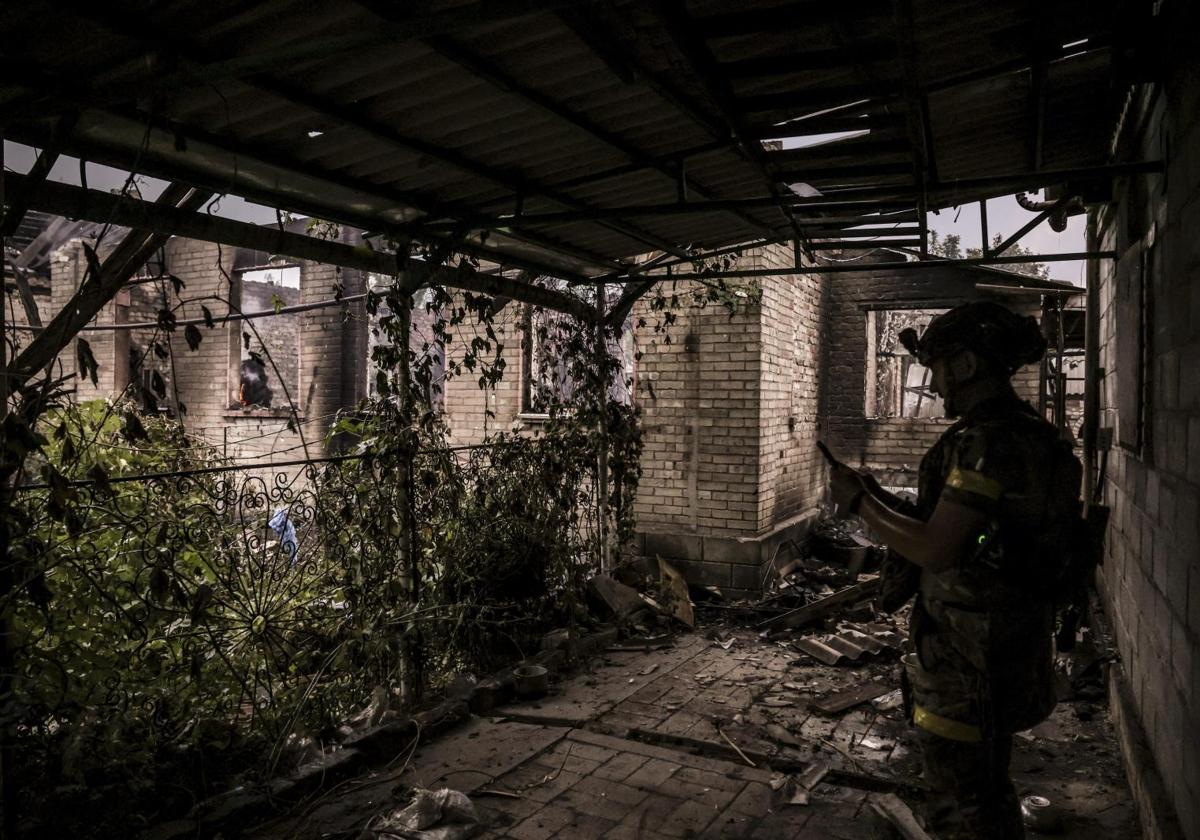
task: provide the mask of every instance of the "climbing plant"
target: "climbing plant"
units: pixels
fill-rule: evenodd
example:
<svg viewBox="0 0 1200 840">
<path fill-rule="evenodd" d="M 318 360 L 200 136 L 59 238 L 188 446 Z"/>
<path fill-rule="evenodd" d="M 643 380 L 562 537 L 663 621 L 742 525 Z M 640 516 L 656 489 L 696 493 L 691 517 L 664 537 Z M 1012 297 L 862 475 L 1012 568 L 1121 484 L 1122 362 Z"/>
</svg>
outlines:
<svg viewBox="0 0 1200 840">
<path fill-rule="evenodd" d="M 66 394 L 67 376 L 25 385 L 6 420 L 0 487 L 9 537 L 0 606 L 9 624 L 9 645 L 0 718 L 29 836 L 125 831 L 186 812 L 197 796 L 287 771 L 313 747 L 332 744 L 341 724 L 368 705 L 419 704 L 422 692 L 461 671 L 483 672 L 528 655 L 546 629 L 586 620 L 578 593 L 605 556 L 618 558 L 630 547 L 642 444 L 637 409 L 621 396 L 633 383 L 617 348 L 623 330 L 637 328 L 665 341 L 679 307 L 752 304 L 755 293 L 713 282 L 656 291 L 635 320 L 602 326 L 565 316 L 542 318 L 524 336 L 511 333 L 514 302 L 448 289 L 453 272 L 476 272 L 480 266 L 447 250 L 392 243 L 399 251 L 397 276 L 368 294 L 366 307 L 379 334 L 372 350 L 376 395 L 338 417 L 328 432 L 333 457 L 310 459 L 295 471 L 261 473 L 227 461 L 179 422 L 139 410 L 168 397 L 161 373 L 138 398 L 74 405 Z M 555 369 L 573 385 L 539 395 L 545 418 L 530 427 L 494 430 L 469 446 L 456 445 L 435 396 L 457 377 L 490 392 L 508 375 L 505 342 L 530 341 L 542 369 Z M 145 355 L 173 362 L 169 335 L 182 325 L 187 346 L 195 350 L 215 323 L 205 303 L 183 297 L 183 283 L 172 281 L 177 303 L 164 308 Z M 416 287 L 423 286 L 429 333 L 413 340 L 411 309 Z M 178 325 L 175 314 L 184 302 L 201 303 L 205 323 Z M 79 340 L 79 370 L 93 379 L 99 368 L 86 341 Z M 591 307 L 595 288 L 554 285 Z"/>
</svg>

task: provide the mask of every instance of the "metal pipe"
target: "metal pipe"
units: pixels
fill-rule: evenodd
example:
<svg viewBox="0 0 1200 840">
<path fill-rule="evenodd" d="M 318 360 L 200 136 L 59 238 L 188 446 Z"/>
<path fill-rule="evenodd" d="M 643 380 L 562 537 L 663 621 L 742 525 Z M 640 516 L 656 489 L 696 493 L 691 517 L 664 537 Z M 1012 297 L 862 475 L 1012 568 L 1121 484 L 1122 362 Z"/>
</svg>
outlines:
<svg viewBox="0 0 1200 840">
<path fill-rule="evenodd" d="M 216 316 L 210 318 L 213 324 L 233 322 L 292 314 L 350 303 L 365 299 L 368 293 L 360 293 L 339 298 L 312 302 L 273 309 Z M 80 331 L 104 332 L 143 329 L 154 329 L 160 325 L 156 320 L 146 322 L 87 325 Z M 208 325 L 209 319 L 201 318 L 175 320 L 174 326 Z M 40 331 L 43 327 L 20 325 L 14 325 L 14 328 L 26 331 Z"/>
<path fill-rule="evenodd" d="M 717 273 L 691 272 L 668 275 L 651 275 L 662 280 L 709 280 L 861 272 L 876 272 L 903 271 L 1049 262 L 1076 261 L 1094 258 L 1117 259 L 1116 251 L 1102 251 L 993 257 L 983 258 L 917 260 L 913 261 L 856 264 L 852 263 L 841 263 L 833 265 L 815 265 L 798 268 L 760 269 L 734 270 Z M 612 282 L 629 282 L 638 278 L 623 277 Z"/>
<path fill-rule="evenodd" d="M 1096 493 L 1096 474 L 1099 422 L 1100 371 L 1099 362 L 1099 310 L 1100 306 L 1099 263 L 1090 259 L 1087 264 L 1086 284 L 1084 390 L 1084 419 L 1082 435 L 1084 462 L 1084 501 L 1090 504 Z M 1086 232 L 1086 246 L 1090 252 L 1099 248 L 1099 237 L 1097 217 L 1094 211 L 1089 213 Z"/>
</svg>

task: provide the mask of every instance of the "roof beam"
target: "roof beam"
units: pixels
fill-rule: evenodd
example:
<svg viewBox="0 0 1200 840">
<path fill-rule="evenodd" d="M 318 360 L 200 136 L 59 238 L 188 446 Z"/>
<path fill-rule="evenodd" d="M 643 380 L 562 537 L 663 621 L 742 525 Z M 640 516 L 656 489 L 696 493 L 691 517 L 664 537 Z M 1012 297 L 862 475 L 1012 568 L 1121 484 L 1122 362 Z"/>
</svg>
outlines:
<svg viewBox="0 0 1200 840">
<path fill-rule="evenodd" d="M 775 177 L 782 182 L 801 182 L 812 183 L 820 181 L 846 181 L 900 175 L 910 175 L 913 171 L 912 161 L 901 161 L 899 162 L 875 163 L 856 165 L 831 166 L 823 168 L 801 169 L 775 169 Z"/>
<path fill-rule="evenodd" d="M 720 68 L 726 78 L 738 80 L 798 74 L 813 70 L 836 69 L 856 66 L 860 64 L 892 61 L 898 52 L 895 42 L 887 39 L 872 39 L 857 43 L 831 48 L 801 51 L 780 55 L 758 56 L 720 63 Z"/>
<path fill-rule="evenodd" d="M 813 251 L 850 250 L 859 250 L 872 247 L 919 247 L 922 243 L 922 239 L 879 239 L 859 242 L 835 240 L 811 242 L 808 247 Z"/>
<path fill-rule="evenodd" d="M 684 0 L 656 0 L 654 5 L 673 43 L 687 61 L 691 70 L 716 105 L 748 159 L 753 163 L 764 183 L 768 193 L 782 200 L 782 187 L 769 171 L 761 143 L 754 137 L 745 124 L 737 101 L 727 82 L 722 77 L 716 61 L 706 44 L 697 39 L 695 23 L 689 16 Z M 781 207 L 781 212 L 793 229 L 798 240 L 803 238 L 801 230 L 789 211 Z"/>
<path fill-rule="evenodd" d="M 521 224 L 528 226 L 551 226 L 618 218 L 669 217 L 704 213 L 725 212 L 731 209 L 747 209 L 784 206 L 793 211 L 828 211 L 860 209 L 867 213 L 882 210 L 911 208 L 912 201 L 834 201 L 818 202 L 796 198 L 791 200 L 770 198 L 750 198 L 746 199 L 724 199 L 651 205 L 633 205 L 585 210 L 527 214 L 520 217 Z M 500 229 L 514 223 L 513 217 L 500 217 L 468 219 L 464 222 L 448 221 L 424 226 L 429 230 L 441 230 L 463 225 L 473 230 Z"/>
<path fill-rule="evenodd" d="M 693 272 L 657 275 L 658 279 L 684 281 L 695 280 L 740 279 L 863 272 L 861 273 L 898 272 L 918 270 L 935 270 L 1049 262 L 1076 261 L 1092 259 L 1116 259 L 1118 255 L 1116 251 L 1098 251 L 955 259 L 937 259 L 858 264 L 854 263 L 841 263 L 830 265 L 810 265 L 787 268 L 745 269 L 734 269 L 717 273 Z M 615 278 L 606 278 L 607 282 L 640 282 L 645 278 L 631 277 L 627 279 Z M 698 255 L 696 259 L 701 260 L 705 255 Z M 886 242 L 885 247 L 893 245 Z M 1036 278 L 1024 278 L 1031 281 Z"/>
<path fill-rule="evenodd" d="M 16 390 L 55 359 L 86 324 L 113 298 L 126 282 L 168 238 L 165 234 L 135 228 L 129 232 L 97 269 L 90 268 L 76 292 L 51 321 L 8 365 L 5 372 L 9 392 Z M 150 208 L 195 211 L 211 197 L 210 192 L 172 183 Z M 35 189 L 29 199 L 31 206 L 35 206 L 37 193 Z M 48 185 L 43 182 L 38 189 L 43 189 Z"/>
<path fill-rule="evenodd" d="M 33 185 L 26 176 L 5 173 L 8 180 L 29 194 L 32 207 L 53 214 L 116 224 L 154 233 L 162 237 L 176 235 L 364 271 L 388 275 L 396 274 L 398 267 L 396 254 L 285 231 L 273 226 L 255 225 L 198 212 L 190 207 L 176 207 L 162 202 L 154 203 L 56 182 Z M 489 294 L 498 294 L 564 312 L 586 320 L 593 317 L 595 309 L 587 303 L 572 296 L 498 276 L 453 268 L 439 275 L 438 284 Z"/>
</svg>

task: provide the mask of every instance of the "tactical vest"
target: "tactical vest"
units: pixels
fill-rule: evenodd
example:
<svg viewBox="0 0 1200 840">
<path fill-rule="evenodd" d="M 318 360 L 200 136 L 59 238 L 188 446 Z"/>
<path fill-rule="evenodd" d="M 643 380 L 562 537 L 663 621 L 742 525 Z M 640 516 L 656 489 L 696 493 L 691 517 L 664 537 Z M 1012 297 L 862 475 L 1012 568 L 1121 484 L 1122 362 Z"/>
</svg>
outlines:
<svg viewBox="0 0 1200 840">
<path fill-rule="evenodd" d="M 931 732 L 957 740 L 971 741 L 1027 728 L 1044 719 L 1053 707 L 1053 605 L 1039 581 L 1057 576 L 1061 543 L 1070 524 L 1065 512 L 1078 511 L 1078 471 L 1072 473 L 1069 450 L 1064 454 L 1055 429 L 1025 404 L 1008 399 L 990 402 L 949 428 L 921 462 L 917 516 L 928 519 L 948 483 L 982 481 L 963 441 L 1001 439 L 1015 451 L 1006 467 L 1022 477 L 1017 492 L 1003 489 L 969 557 L 938 573 L 922 571 L 910 629 L 915 655 L 909 658 L 907 673 L 912 689 L 914 722 Z"/>
</svg>

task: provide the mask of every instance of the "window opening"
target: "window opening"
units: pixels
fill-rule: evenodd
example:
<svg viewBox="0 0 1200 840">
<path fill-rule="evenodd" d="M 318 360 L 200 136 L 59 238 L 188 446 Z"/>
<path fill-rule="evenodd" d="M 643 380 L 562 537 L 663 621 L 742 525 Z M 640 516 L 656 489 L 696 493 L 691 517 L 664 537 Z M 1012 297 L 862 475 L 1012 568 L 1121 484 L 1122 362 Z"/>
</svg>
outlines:
<svg viewBox="0 0 1200 840">
<path fill-rule="evenodd" d="M 905 350 L 898 337 L 901 331 L 910 327 L 922 332 L 934 318 L 946 311 L 945 309 L 907 309 L 903 310 L 881 310 L 869 312 L 867 318 L 868 348 L 866 416 L 882 418 L 944 418 L 944 407 L 941 399 L 932 391 L 930 370 L 921 364 Z"/>
<path fill-rule="evenodd" d="M 583 330 L 591 330 L 566 314 L 526 304 L 524 308 L 521 377 L 521 413 L 541 416 L 548 414 L 551 406 L 568 401 L 574 394 L 576 383 L 570 372 L 565 350 L 566 342 Z M 619 360 L 619 367 L 608 387 L 610 400 L 627 405 L 632 403 L 634 390 L 636 347 L 631 314 L 626 320 L 619 336 L 609 336 L 606 343 L 609 355 Z M 621 294 L 623 288 L 616 286 L 607 291 L 607 307 L 614 306 Z M 549 287 L 562 291 L 570 290 L 565 281 L 542 279 Z"/>
<path fill-rule="evenodd" d="M 409 347 L 417 365 L 429 356 L 430 378 L 425 395 L 430 406 L 439 411 L 444 409 L 445 348 L 436 336 L 434 326 L 443 313 L 433 305 L 434 296 L 431 289 L 424 287 L 414 292 Z M 380 299 L 374 315 L 370 316 L 366 364 L 367 393 L 372 398 L 379 398 L 379 367 L 375 361 L 375 348 L 390 346 L 390 338 L 382 324 L 392 313 L 385 299 Z M 368 276 L 368 287 L 373 291 L 379 291 L 393 283 L 393 278 L 381 275 L 372 274 Z"/>
<path fill-rule="evenodd" d="M 247 319 L 241 323 L 241 336 L 238 346 L 238 384 L 235 407 L 288 410 L 288 395 L 298 401 L 301 346 L 301 313 L 283 313 Z M 300 265 L 271 265 L 244 269 L 238 272 L 234 289 L 238 299 L 235 303 L 243 313 L 260 312 L 276 312 L 300 303 Z"/>
</svg>

